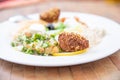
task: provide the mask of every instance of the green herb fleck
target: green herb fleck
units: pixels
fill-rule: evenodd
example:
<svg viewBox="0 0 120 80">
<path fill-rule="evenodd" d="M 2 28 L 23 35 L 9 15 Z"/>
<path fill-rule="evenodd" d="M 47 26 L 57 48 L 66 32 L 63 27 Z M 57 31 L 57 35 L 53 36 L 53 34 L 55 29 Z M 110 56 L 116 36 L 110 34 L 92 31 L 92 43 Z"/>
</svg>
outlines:
<svg viewBox="0 0 120 80">
<path fill-rule="evenodd" d="M 59 23 L 58 24 L 55 29 L 65 29 L 67 27 L 61 22 Z"/>
<path fill-rule="evenodd" d="M 38 39 L 39 40 L 45 40 L 46 38 L 46 37 L 40 34 L 36 33 L 36 35 L 35 33 L 33 39 L 34 41 Z"/>
<path fill-rule="evenodd" d="M 15 47 L 16 45 L 13 41 L 11 44 L 12 47 Z"/>
<path fill-rule="evenodd" d="M 34 54 L 34 50 L 24 47 L 22 48 L 22 52 L 24 52 L 30 54 Z"/>
</svg>

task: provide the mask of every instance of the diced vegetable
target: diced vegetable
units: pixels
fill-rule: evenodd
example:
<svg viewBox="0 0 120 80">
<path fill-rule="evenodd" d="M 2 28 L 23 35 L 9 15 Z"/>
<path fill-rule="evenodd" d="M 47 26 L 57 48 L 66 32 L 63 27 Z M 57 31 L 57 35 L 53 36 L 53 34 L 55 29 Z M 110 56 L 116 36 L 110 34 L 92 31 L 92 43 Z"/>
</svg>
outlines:
<svg viewBox="0 0 120 80">
<path fill-rule="evenodd" d="M 12 47 L 15 47 L 16 45 L 15 41 L 14 43 L 13 41 L 11 44 Z"/>
<path fill-rule="evenodd" d="M 32 42 L 31 39 L 27 39 L 24 41 L 28 44 L 30 44 Z"/>
<path fill-rule="evenodd" d="M 38 39 L 39 40 L 45 40 L 46 37 L 40 34 L 37 33 L 33 35 L 33 39 L 34 41 Z"/>
<path fill-rule="evenodd" d="M 28 54 L 34 54 L 34 50 L 24 47 L 22 48 L 22 52 L 24 52 Z"/>
<path fill-rule="evenodd" d="M 55 29 L 65 29 L 67 27 L 63 24 L 65 23 L 60 22 L 56 25 Z"/>
<path fill-rule="evenodd" d="M 24 32 L 20 34 L 19 34 L 17 38 L 10 44 L 14 47 L 22 46 L 20 50 L 21 51 L 27 54 L 38 54 L 44 56 L 51 54 L 50 49 L 51 51 L 53 47 L 51 46 L 58 46 L 57 42 L 55 38 L 56 35 L 50 35 L 43 33 L 37 33 L 39 32 L 35 33 L 30 33 L 30 36 L 28 33 Z"/>
</svg>

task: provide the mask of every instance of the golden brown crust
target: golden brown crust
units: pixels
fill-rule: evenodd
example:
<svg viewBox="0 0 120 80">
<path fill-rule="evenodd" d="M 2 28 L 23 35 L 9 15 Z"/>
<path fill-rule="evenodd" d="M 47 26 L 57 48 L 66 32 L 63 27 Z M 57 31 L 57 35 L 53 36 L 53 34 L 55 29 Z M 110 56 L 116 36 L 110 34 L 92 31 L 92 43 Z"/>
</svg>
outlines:
<svg viewBox="0 0 120 80">
<path fill-rule="evenodd" d="M 53 8 L 49 9 L 49 10 L 44 12 L 40 14 L 40 19 L 41 19 L 47 22 L 52 22 L 57 21 L 60 14 L 60 9 L 58 8 Z"/>
<path fill-rule="evenodd" d="M 87 40 L 83 37 L 78 34 L 74 33 L 70 33 L 64 32 L 60 34 L 58 39 L 59 43 L 60 46 L 62 50 L 70 52 L 75 51 L 83 50 L 89 47 L 89 41 Z"/>
</svg>

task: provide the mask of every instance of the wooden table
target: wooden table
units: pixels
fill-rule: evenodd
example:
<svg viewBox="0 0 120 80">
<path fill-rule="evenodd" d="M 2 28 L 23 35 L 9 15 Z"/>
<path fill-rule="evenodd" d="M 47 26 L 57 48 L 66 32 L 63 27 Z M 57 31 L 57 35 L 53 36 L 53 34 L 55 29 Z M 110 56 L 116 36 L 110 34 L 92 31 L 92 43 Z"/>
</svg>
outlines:
<svg viewBox="0 0 120 80">
<path fill-rule="evenodd" d="M 0 80 L 120 80 L 120 50 L 114 54 L 106 58 L 93 62 L 79 65 L 64 67 L 42 67 L 28 66 L 16 64 L 2 60 L 0 60 Z M 55 2 L 57 1 L 51 2 L 47 1 L 47 2 L 38 3 L 30 6 L 19 7 L 2 10 L 0 12 L 0 21 L 4 21 L 4 20 L 8 19 L 8 17 L 15 15 L 20 14 L 24 15 L 33 13 L 40 12 L 43 10 L 48 8 L 49 7 L 57 6 L 61 8 L 62 11 L 73 11 L 89 13 L 100 15 L 114 20 L 120 23 L 120 6 L 118 5 L 106 4 L 102 2 L 96 2 L 72 1 L 63 1 Z"/>
</svg>

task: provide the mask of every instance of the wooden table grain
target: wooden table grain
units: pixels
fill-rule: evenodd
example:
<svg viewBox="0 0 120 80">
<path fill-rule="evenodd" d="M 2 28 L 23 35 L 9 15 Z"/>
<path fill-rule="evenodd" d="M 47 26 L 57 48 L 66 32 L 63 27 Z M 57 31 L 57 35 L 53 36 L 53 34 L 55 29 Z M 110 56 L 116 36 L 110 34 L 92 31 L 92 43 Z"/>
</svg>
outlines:
<svg viewBox="0 0 120 80">
<path fill-rule="evenodd" d="M 71 66 L 61 67 L 43 67 L 27 66 L 13 63 L 0 59 L 0 80 L 120 80 L 120 50 L 119 50 L 110 56 L 100 60 L 94 62 L 83 64 Z M 86 13 L 90 13 L 106 17 L 112 19 L 117 22 L 120 23 L 120 7 L 119 5 L 107 4 L 103 2 L 98 1 L 94 2 L 89 2 L 91 1 L 86 2 L 82 1 L 63 1 L 63 0 L 58 2 L 54 0 L 54 2 L 49 1 L 45 2 L 39 3 L 32 5 L 22 7 L 8 8 L 10 9 L 1 10 L 0 13 L 0 21 L 3 21 L 7 19 L 11 16 L 17 15 L 20 14 L 25 15 L 33 13 L 37 13 L 49 8 L 49 7 L 53 7 L 56 6 L 60 8 L 62 12 L 63 11 L 69 11 Z M 5 54 L 3 53 L 1 52 L 1 54 Z"/>
</svg>

